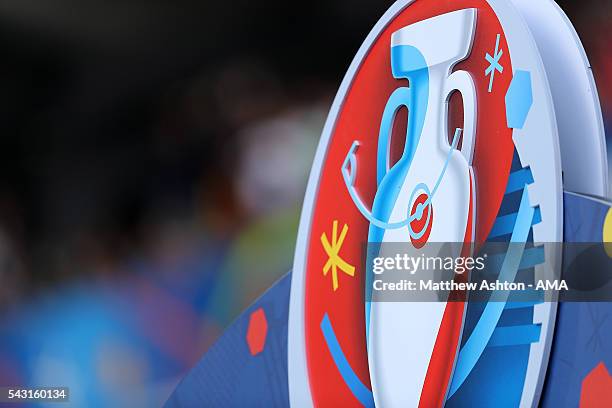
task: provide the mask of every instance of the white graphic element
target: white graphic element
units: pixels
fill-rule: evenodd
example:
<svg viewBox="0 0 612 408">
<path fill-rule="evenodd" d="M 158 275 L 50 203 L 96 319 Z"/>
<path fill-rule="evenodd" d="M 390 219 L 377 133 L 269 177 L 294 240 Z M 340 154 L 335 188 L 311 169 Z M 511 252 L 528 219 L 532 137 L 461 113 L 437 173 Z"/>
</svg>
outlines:
<svg viewBox="0 0 612 408">
<path fill-rule="evenodd" d="M 597 89 L 588 58 L 578 35 L 569 19 L 558 5 L 552 0 L 543 0 L 535 2 L 531 0 L 512 0 L 528 24 L 539 48 L 551 88 L 558 125 L 563 173 L 563 186 L 565 190 L 590 195 L 609 198 L 612 193 L 608 188 L 608 166 L 604 126 Z"/>
<path fill-rule="evenodd" d="M 418 183 L 433 186 L 449 151 L 448 122 L 448 101 L 453 91 L 458 90 L 463 97 L 464 111 L 464 134 L 461 152 L 452 151 L 447 170 L 432 201 L 433 217 L 429 242 L 463 242 L 467 231 L 473 228 L 467 225 L 470 207 L 471 163 L 473 154 L 476 112 L 476 94 L 473 80 L 468 72 L 460 71 L 451 72 L 454 65 L 467 57 L 470 53 L 475 29 L 476 9 L 464 9 L 439 16 L 404 27 L 393 34 L 390 47 L 407 46 L 416 48 L 424 57 L 429 73 L 429 84 L 427 110 L 423 128 L 414 156 L 389 219 L 391 223 L 404 219 L 412 207 L 410 198 Z M 368 361 L 376 406 L 393 407 L 418 406 L 427 371 L 447 302 L 371 302 L 368 347 Z M 383 242 L 411 242 L 408 228 L 388 230 L 384 232 Z"/>
</svg>

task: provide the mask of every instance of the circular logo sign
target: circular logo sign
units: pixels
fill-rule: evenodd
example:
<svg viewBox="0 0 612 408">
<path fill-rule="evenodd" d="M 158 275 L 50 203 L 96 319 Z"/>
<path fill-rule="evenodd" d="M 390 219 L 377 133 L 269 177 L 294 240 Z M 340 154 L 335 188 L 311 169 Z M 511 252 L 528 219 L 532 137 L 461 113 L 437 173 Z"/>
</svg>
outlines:
<svg viewBox="0 0 612 408">
<path fill-rule="evenodd" d="M 368 243 L 400 242 L 421 248 L 428 243 L 463 243 L 461 254 L 471 254 L 474 243 L 496 240 L 525 242 L 529 240 L 560 241 L 561 188 L 556 126 L 550 93 L 539 53 L 525 23 L 509 2 L 501 0 L 403 1 L 396 3 L 370 33 L 348 71 L 328 117 L 311 174 L 301 220 L 292 280 L 289 326 L 289 381 L 291 402 L 297 406 L 306 404 L 338 406 L 440 406 L 445 403 L 478 403 L 478 392 L 466 400 L 461 389 L 480 385 L 488 365 L 504 363 L 503 357 L 491 360 L 486 348 L 500 321 L 504 306 L 486 312 L 469 334 L 463 329 L 469 310 L 464 302 L 370 302 L 367 293 L 369 286 L 365 262 Z M 532 399 L 538 390 L 524 390 L 525 377 L 539 376 L 545 347 L 540 351 L 530 350 L 532 342 L 546 342 L 545 333 L 533 341 L 520 343 L 526 351 L 519 360 L 524 367 L 512 398 Z M 547 310 L 541 327 L 554 317 L 553 310 Z"/>
</svg>

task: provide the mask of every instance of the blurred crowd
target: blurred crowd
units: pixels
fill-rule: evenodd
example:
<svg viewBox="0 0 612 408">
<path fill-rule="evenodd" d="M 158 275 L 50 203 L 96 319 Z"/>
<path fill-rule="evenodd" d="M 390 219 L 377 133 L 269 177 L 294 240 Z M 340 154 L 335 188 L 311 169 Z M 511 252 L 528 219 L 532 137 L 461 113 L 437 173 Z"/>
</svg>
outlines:
<svg viewBox="0 0 612 408">
<path fill-rule="evenodd" d="M 238 313 L 291 267 L 301 202 L 316 145 L 331 101 L 351 60 L 366 34 L 391 3 L 339 0 L 298 5 L 277 0 L 220 2 L 143 0 L 110 1 L 94 0 L 5 0 L 0 3 L 0 123 L 0 385 L 69 385 L 74 406 L 155 406 L 163 402 L 182 375 L 189 369 Z M 584 42 L 597 81 L 607 128 L 612 130 L 612 30 L 612 4 L 609 0 L 567 1 L 561 2 Z"/>
</svg>

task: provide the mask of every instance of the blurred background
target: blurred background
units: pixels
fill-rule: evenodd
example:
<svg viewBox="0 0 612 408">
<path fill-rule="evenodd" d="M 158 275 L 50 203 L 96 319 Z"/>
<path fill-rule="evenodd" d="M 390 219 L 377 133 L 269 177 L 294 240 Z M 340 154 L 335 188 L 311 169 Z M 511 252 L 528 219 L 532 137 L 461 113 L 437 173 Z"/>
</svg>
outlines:
<svg viewBox="0 0 612 408">
<path fill-rule="evenodd" d="M 341 0 L 297 4 L 279 0 L 218 2 L 187 0 L 4 0 L 0 1 L 0 369 L 0 385 L 69 385 L 73 406 L 159 406 L 181 378 L 239 312 L 291 267 L 298 220 L 307 177 L 326 113 L 348 65 L 367 33 L 392 2 Z M 576 27 L 592 63 L 608 129 L 612 129 L 612 3 L 608 0 L 560 1 Z"/>
</svg>

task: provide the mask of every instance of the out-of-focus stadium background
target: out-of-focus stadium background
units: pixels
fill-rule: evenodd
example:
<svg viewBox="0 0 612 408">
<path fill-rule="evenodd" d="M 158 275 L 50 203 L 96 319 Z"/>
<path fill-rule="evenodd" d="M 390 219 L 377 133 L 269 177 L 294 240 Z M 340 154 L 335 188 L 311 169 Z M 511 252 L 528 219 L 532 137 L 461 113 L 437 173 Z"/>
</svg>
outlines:
<svg viewBox="0 0 612 408">
<path fill-rule="evenodd" d="M 346 68 L 367 33 L 392 2 L 335 0 L 322 2 L 153 0 L 3 0 L 0 4 L 0 354 L 0 385 L 69 385 L 72 406 L 157 406 L 163 402 L 182 375 L 194 364 L 239 311 L 291 266 L 299 213 L 308 172 L 325 116 Z M 608 129 L 612 129 L 612 4 L 609 0 L 567 1 L 560 2 L 578 30 L 592 63 Z"/>
</svg>

